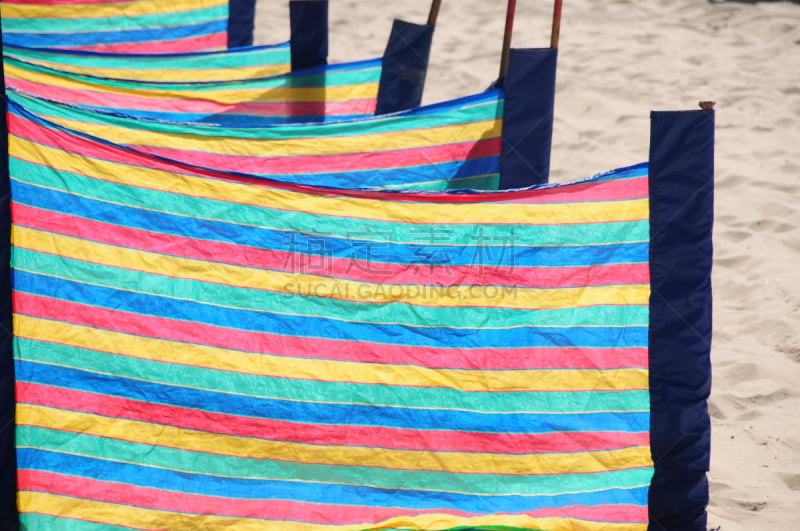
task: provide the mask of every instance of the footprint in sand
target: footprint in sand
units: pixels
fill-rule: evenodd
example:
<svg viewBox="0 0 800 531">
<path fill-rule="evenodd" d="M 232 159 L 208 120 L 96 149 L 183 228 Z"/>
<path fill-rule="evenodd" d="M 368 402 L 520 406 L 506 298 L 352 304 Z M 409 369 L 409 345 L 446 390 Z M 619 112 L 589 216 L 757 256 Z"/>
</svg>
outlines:
<svg viewBox="0 0 800 531">
<path fill-rule="evenodd" d="M 800 474 L 782 474 L 781 477 L 782 481 L 786 484 L 788 488 L 794 491 L 800 491 Z"/>
</svg>

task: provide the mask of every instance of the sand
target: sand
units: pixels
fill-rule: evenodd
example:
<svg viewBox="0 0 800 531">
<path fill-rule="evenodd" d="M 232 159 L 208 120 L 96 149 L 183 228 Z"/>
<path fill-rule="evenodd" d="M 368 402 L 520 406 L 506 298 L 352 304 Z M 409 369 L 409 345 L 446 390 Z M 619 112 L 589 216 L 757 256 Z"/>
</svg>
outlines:
<svg viewBox="0 0 800 531">
<path fill-rule="evenodd" d="M 800 528 L 800 227 L 800 4 L 787 2 L 710 3 L 705 0 L 565 0 L 561 36 L 551 181 L 564 181 L 647 160 L 649 140 L 649 110 L 695 109 L 699 100 L 717 101 L 716 201 L 714 286 L 713 391 L 709 402 L 713 424 L 709 528 L 725 531 L 794 531 Z M 497 77 L 506 3 L 499 0 L 444 0 L 434 41 L 424 101 L 430 103 L 479 92 Z M 421 23 L 426 21 L 430 0 L 406 0 L 395 2 L 332 0 L 330 9 L 331 31 L 331 63 L 381 56 L 393 17 Z M 521 0 L 518 4 L 513 43 L 514 47 L 548 47 L 552 2 Z M 288 8 L 284 0 L 258 0 L 256 43 L 263 44 L 288 39 Z"/>
</svg>

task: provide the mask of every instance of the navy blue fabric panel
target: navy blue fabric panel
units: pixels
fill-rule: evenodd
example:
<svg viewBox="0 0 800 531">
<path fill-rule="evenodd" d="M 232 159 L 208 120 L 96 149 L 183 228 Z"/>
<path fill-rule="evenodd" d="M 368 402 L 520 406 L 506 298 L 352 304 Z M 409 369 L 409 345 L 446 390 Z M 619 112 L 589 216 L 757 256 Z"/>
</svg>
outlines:
<svg viewBox="0 0 800 531">
<path fill-rule="evenodd" d="M 710 456 L 710 420 L 707 405 L 711 384 L 710 350 L 712 319 L 712 297 L 711 288 L 714 169 L 714 111 L 654 112 L 651 116 L 650 179 L 651 240 L 650 358 L 651 418 L 651 447 L 655 468 L 649 496 L 650 531 L 705 531 L 707 522 L 708 486 L 707 474 Z"/>
<path fill-rule="evenodd" d="M 291 0 L 290 4 L 291 42 L 291 57 L 292 71 L 300 70 L 320 66 L 327 64 L 328 48 L 328 10 L 329 4 L 327 0 Z"/>
<path fill-rule="evenodd" d="M 376 114 L 386 114 L 416 108 L 421 103 L 429 59 L 434 29 L 434 25 L 419 25 L 395 19 L 383 58 L 383 63 L 376 107 Z"/>
<path fill-rule="evenodd" d="M 553 129 L 556 74 L 558 50 L 549 49 L 511 49 L 509 59 L 509 69 L 507 78 L 501 81 L 505 92 L 500 181 L 500 189 L 514 189 L 548 182 Z"/>
<path fill-rule="evenodd" d="M 229 0 L 228 37 L 228 48 L 235 48 L 253 45 L 254 20 L 255 16 L 255 0 Z"/>
<path fill-rule="evenodd" d="M 2 107 L 0 114 L 0 191 L 0 529 L 18 529 L 18 516 L 16 502 L 16 461 L 14 433 L 15 429 L 14 418 L 15 406 L 12 337 L 10 266 L 10 186 L 8 166 L 7 103 L 5 96 L 4 70 L 0 67 L 0 85 L 2 85 Z M 0 48 L 2 48 L 2 32 L 0 32 Z"/>
</svg>

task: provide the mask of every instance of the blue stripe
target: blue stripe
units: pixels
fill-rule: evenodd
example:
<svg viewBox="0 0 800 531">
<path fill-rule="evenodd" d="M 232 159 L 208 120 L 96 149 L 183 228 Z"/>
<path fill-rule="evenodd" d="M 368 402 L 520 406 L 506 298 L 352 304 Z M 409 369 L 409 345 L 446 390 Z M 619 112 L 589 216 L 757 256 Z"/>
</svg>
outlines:
<svg viewBox="0 0 800 531">
<path fill-rule="evenodd" d="M 238 59 L 237 56 L 287 50 L 291 47 L 289 42 L 248 47 L 234 48 L 223 50 L 208 50 L 193 52 L 179 52 L 151 54 L 139 53 L 121 53 L 99 51 L 70 49 L 66 50 L 42 48 L 32 49 L 26 46 L 12 45 L 4 43 L 4 50 L 12 56 L 19 58 L 34 56 L 35 58 L 51 60 L 55 62 L 59 62 L 57 58 L 61 55 L 68 57 L 70 56 L 101 57 L 118 61 L 151 59 L 158 60 L 166 58 L 178 58 L 187 59 L 200 58 L 217 55 Z"/>
<path fill-rule="evenodd" d="M 532 325 L 530 310 L 507 308 L 400 306 L 387 304 L 378 306 L 370 304 L 369 317 L 362 314 L 364 303 L 340 300 L 331 308 L 328 299 L 313 297 L 293 296 L 265 291 L 256 291 L 246 287 L 227 286 L 223 289 L 216 289 L 199 280 L 170 278 L 171 296 L 229 307 L 309 316 L 338 317 L 349 316 L 350 321 L 415 325 L 420 322 L 431 326 L 461 328 L 466 324 L 485 323 L 498 324 L 497 328 L 506 329 Z M 610 306 L 594 306 L 536 311 L 536 326 L 562 326 L 565 321 L 578 326 L 604 325 L 609 326 L 646 326 L 648 322 L 648 309 L 646 305 L 633 306 L 621 304 Z M 163 276 L 129 270 L 125 274 L 108 280 L 107 285 L 125 287 L 134 286 L 145 293 L 159 293 L 163 286 Z M 81 260 L 58 256 L 59 275 L 78 282 L 98 283 L 95 266 Z M 48 271 L 52 269 L 52 254 L 16 247 L 11 266 L 30 271 Z M 493 328 L 488 324 L 484 324 L 480 327 Z"/>
<path fill-rule="evenodd" d="M 279 174 L 273 173 L 260 173 L 256 171 L 255 175 L 290 183 L 308 185 L 358 189 L 356 188 L 408 185 L 438 181 L 444 183 L 453 180 L 477 177 L 487 175 L 497 175 L 499 168 L 499 156 L 488 157 L 430 164 L 380 169 L 348 169 L 340 172 Z M 182 116 L 188 120 L 195 118 L 200 122 L 206 119 L 215 121 L 224 116 L 219 122 L 230 127 L 229 121 L 241 118 L 254 124 L 260 122 L 265 126 L 271 121 L 273 126 L 279 120 L 285 120 L 295 125 L 297 117 L 284 118 L 253 115 L 205 115 L 176 114 L 173 118 Z M 325 120 L 329 123 L 343 122 L 337 117 L 329 117 Z M 187 152 L 187 162 L 191 164 L 191 153 Z M 31 164 L 21 160 L 19 164 Z M 215 127 L 210 124 L 209 129 Z"/>
<path fill-rule="evenodd" d="M 649 431 L 649 411 L 640 412 L 524 413 L 497 414 L 447 410 L 413 409 L 352 404 L 329 404 L 309 403 L 268 398 L 246 397 L 206 390 L 199 390 L 130 379 L 118 376 L 98 374 L 75 369 L 18 360 L 16 366 L 16 381 L 50 385 L 147 402 L 245 417 L 295 422 L 314 425 L 354 425 L 388 427 L 403 429 L 461 431 L 481 433 L 526 433 L 585 432 L 602 431 L 640 433 Z"/>
<path fill-rule="evenodd" d="M 500 393 L 468 393 L 454 389 L 384 386 L 336 382 L 298 381 L 284 378 L 225 371 L 225 376 L 221 378 L 218 369 L 182 366 L 176 371 L 165 371 L 164 362 L 118 355 L 95 350 L 16 337 L 13 343 L 21 357 L 46 364 L 50 363 L 87 371 L 107 372 L 112 365 L 118 374 L 170 385 L 177 372 L 181 378 L 201 380 L 213 379 L 208 390 L 232 393 L 247 393 L 264 397 L 322 402 L 357 402 L 414 408 L 461 409 L 490 412 L 529 411 L 570 412 L 632 409 L 632 404 L 641 404 L 637 409 L 646 409 L 649 398 L 648 390 L 595 391 L 581 392 L 557 391 L 535 393 L 524 391 L 511 391 Z"/>
<path fill-rule="evenodd" d="M 116 482 L 170 491 L 232 499 L 301 501 L 307 503 L 353 505 L 371 507 L 395 507 L 411 510 L 447 509 L 482 514 L 512 513 L 573 506 L 591 506 L 620 504 L 646 506 L 648 487 L 625 489 L 613 487 L 593 492 L 536 496 L 485 496 L 444 492 L 389 489 L 361 486 L 307 483 L 261 479 L 240 479 L 160 469 L 35 449 L 21 448 L 18 452 L 19 468 L 54 472 L 105 481 Z"/>
<path fill-rule="evenodd" d="M 32 56 L 37 59 L 59 62 L 59 56 L 94 57 L 110 59 L 114 61 L 122 61 L 133 60 L 138 61 L 150 59 L 159 60 L 166 58 L 178 58 L 187 59 L 200 58 L 218 55 L 238 59 L 238 56 L 287 50 L 291 47 L 289 42 L 248 47 L 236 48 L 225 50 L 214 50 L 191 52 L 182 52 L 150 54 L 138 53 L 121 53 L 87 50 L 68 50 L 41 48 L 33 49 L 27 46 L 13 45 L 3 42 L 4 51 L 19 59 Z"/>
<path fill-rule="evenodd" d="M 320 129 L 315 125 L 300 124 L 277 131 L 248 131 L 246 127 L 241 131 L 208 131 L 215 136 L 245 138 L 309 138 L 309 129 L 313 137 L 348 137 L 376 132 L 370 129 L 375 126 L 388 127 L 390 132 L 420 132 L 433 127 L 468 124 L 493 120 L 502 117 L 502 102 L 495 93 L 481 93 L 388 116 L 379 116 L 367 120 L 341 123 L 336 126 Z M 253 80 L 214 81 L 206 83 L 196 82 L 134 82 L 140 86 L 162 88 L 166 85 L 186 89 L 215 91 L 225 86 L 246 85 L 250 88 L 260 88 L 269 89 L 291 87 L 308 88 L 329 85 L 328 80 L 322 83 L 322 78 L 329 78 L 335 82 L 341 69 L 344 76 L 361 75 L 361 82 L 371 82 L 379 74 L 380 60 L 369 60 L 358 63 L 347 63 L 336 66 L 328 66 L 317 74 L 299 73 L 282 74 Z M 137 121 L 128 119 L 124 113 L 104 112 L 111 117 L 97 116 L 97 112 L 88 111 L 83 104 L 51 100 L 42 95 L 33 95 L 11 89 L 13 104 L 10 111 L 38 124 L 76 134 L 72 129 L 52 123 L 46 116 L 52 115 L 89 123 L 98 122 L 137 129 Z M 186 124 L 168 124 L 163 124 L 163 130 L 170 133 L 185 134 L 188 130 Z M 23 61 L 11 59 L 22 67 L 62 75 L 59 71 L 46 66 L 28 65 Z M 70 77 L 98 80 L 104 79 L 83 74 L 69 74 Z M 347 87 L 352 84 L 339 82 L 333 86 Z M 91 136 L 79 132 L 79 136 Z"/>
<path fill-rule="evenodd" d="M 122 31 L 75 33 L 50 33 L 46 34 L 30 33 L 11 33 L 4 35 L 4 41 L 16 46 L 40 48 L 45 47 L 92 46 L 110 44 L 174 41 L 182 39 L 227 32 L 227 19 L 220 19 L 213 21 L 167 28 L 150 28 Z"/>
<path fill-rule="evenodd" d="M 553 267 L 586 266 L 621 263 L 625 264 L 646 263 L 648 259 L 649 243 L 643 242 L 580 246 L 524 246 L 496 249 L 478 246 L 475 242 L 457 247 L 431 244 L 403 244 L 391 242 L 366 242 L 344 235 L 340 238 L 289 232 L 257 227 L 249 227 L 221 221 L 204 220 L 138 209 L 133 207 L 107 203 L 54 190 L 48 190 L 12 180 L 14 202 L 71 215 L 76 212 L 87 213 L 92 219 L 111 224 L 164 233 L 199 240 L 229 242 L 239 245 L 321 257 L 350 259 L 370 264 L 409 264 L 424 267 L 432 265 L 444 266 Z M 56 170 L 31 164 L 22 169 L 19 159 L 11 159 L 15 177 L 25 178 L 25 171 L 52 172 Z M 263 223 L 271 223 L 268 216 L 285 217 L 286 212 L 263 209 Z M 629 236 L 632 223 L 620 223 L 615 229 L 622 237 Z M 136 200 L 135 188 L 125 186 L 129 203 Z M 421 233 L 420 240 L 431 238 L 430 233 Z M 445 227 L 439 237 L 446 240 L 447 232 Z M 585 225 L 574 225 L 577 231 L 585 229 Z M 67 172 L 59 172 L 61 180 L 68 176 Z M 610 230 L 610 224 L 604 224 L 604 230 Z"/>
<path fill-rule="evenodd" d="M 438 490 L 467 492 L 479 495 L 522 495 L 599 490 L 610 487 L 630 487 L 649 484 L 653 468 L 638 468 L 594 474 L 574 473 L 536 476 L 481 474 L 479 484 L 466 475 L 460 488 L 453 485 L 451 472 L 431 471 L 410 475 L 404 470 L 382 468 L 378 478 L 373 467 L 356 465 L 347 466 L 295 463 L 287 470 L 284 462 L 245 456 L 209 455 L 187 450 L 165 449 L 145 443 L 111 439 L 85 433 L 81 434 L 31 426 L 17 426 L 17 439 L 19 447 L 31 447 L 48 450 L 73 450 L 77 453 L 87 454 L 78 450 L 86 444 L 96 448 L 101 443 L 106 456 L 136 456 L 135 461 L 139 465 L 173 469 L 186 469 L 195 458 L 204 461 L 204 466 L 194 469 L 209 474 L 226 476 L 242 466 L 252 478 L 290 479 L 313 482 L 323 480 L 327 482 L 354 485 L 369 485 L 385 489 L 400 486 L 413 490 Z M 172 455 L 176 453 L 183 454 L 176 459 Z"/>
<path fill-rule="evenodd" d="M 248 127 L 259 127 L 303 123 L 329 123 L 371 117 L 373 113 L 330 115 L 311 114 L 307 115 L 297 114 L 278 115 L 226 113 L 217 114 L 152 111 L 145 111 L 134 109 L 123 109 L 127 116 L 154 121 L 190 122 L 201 125 L 235 128 Z M 96 106 L 83 106 L 89 110 L 95 112 L 107 112 L 114 109 Z M 298 179 L 293 175 L 279 176 L 271 174 L 274 178 L 289 181 L 293 178 Z M 305 183 L 313 180 L 305 178 Z"/>
<path fill-rule="evenodd" d="M 646 348 L 648 343 L 648 326 L 614 327 L 556 327 L 532 326 L 501 330 L 480 328 L 418 327 L 408 325 L 350 322 L 319 317 L 285 315 L 222 307 L 191 301 L 125 291 L 15 270 L 12 277 L 16 291 L 88 305 L 85 311 L 90 312 L 94 306 L 113 310 L 252 332 L 294 337 L 322 338 L 349 341 L 368 341 L 373 343 L 427 347 L 468 348 L 505 348 L 570 346 L 592 348 L 616 347 L 621 348 Z M 109 275 L 114 271 L 108 268 Z"/>
<path fill-rule="evenodd" d="M 131 16 L 124 13 L 125 6 L 117 7 L 117 14 L 102 18 L 97 18 L 78 16 L 59 17 L 58 8 L 54 7 L 50 14 L 55 16 L 37 18 L 35 24 L 30 19 L 22 18 L 4 18 L 3 23 L 3 30 L 8 33 L 33 33 L 45 35 L 61 35 L 74 33 L 87 34 L 111 33 L 145 29 L 159 29 L 166 34 L 173 28 L 183 26 L 190 22 L 194 24 L 204 23 L 228 17 L 228 6 L 222 5 L 204 8 L 190 8 L 175 12 L 166 12 L 136 15 Z M 85 5 L 80 8 L 85 13 L 90 15 L 95 6 Z M 39 27 L 31 28 L 32 24 Z"/>
</svg>

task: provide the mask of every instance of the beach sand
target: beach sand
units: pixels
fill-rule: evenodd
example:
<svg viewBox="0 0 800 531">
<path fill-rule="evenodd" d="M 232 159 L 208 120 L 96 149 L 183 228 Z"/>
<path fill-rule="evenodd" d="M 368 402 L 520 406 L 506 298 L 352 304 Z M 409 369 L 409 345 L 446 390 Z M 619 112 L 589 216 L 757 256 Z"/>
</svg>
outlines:
<svg viewBox="0 0 800 531">
<path fill-rule="evenodd" d="M 699 100 L 717 101 L 716 191 L 714 288 L 713 391 L 709 403 L 713 424 L 709 528 L 725 531 L 792 531 L 800 529 L 800 5 L 791 2 L 709 3 L 705 0 L 670 0 L 628 1 L 565 0 L 561 33 L 551 181 L 567 181 L 647 160 L 649 140 L 649 111 L 696 109 Z M 439 17 L 424 100 L 425 104 L 480 92 L 497 77 L 506 3 L 499 0 L 444 0 Z M 392 2 L 332 0 L 330 58 L 333 63 L 381 56 L 393 17 L 424 24 L 431 0 Z M 513 42 L 514 47 L 548 47 L 553 2 L 518 1 Z M 263 44 L 289 39 L 288 8 L 285 0 L 258 0 L 256 43 Z"/>
</svg>

